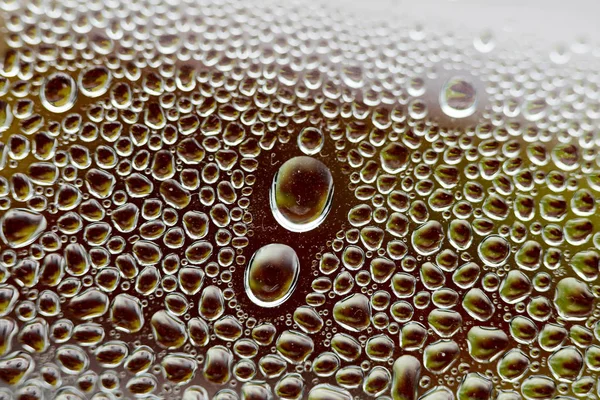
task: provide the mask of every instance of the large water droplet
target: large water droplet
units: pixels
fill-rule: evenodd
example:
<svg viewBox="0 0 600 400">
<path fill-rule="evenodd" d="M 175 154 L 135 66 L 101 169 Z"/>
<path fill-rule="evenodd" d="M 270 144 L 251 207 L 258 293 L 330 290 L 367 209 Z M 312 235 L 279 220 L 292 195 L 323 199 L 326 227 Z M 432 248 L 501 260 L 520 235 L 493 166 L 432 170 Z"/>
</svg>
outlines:
<svg viewBox="0 0 600 400">
<path fill-rule="evenodd" d="M 296 286 L 300 270 L 300 265 L 298 257 L 293 249 L 287 245 L 275 243 L 267 245 L 259 249 L 253 256 L 245 272 L 244 281 L 246 293 L 253 302 L 258 305 L 264 307 L 274 307 L 279 305 L 286 301 L 292 294 Z"/>
<path fill-rule="evenodd" d="M 371 307 L 368 298 L 362 294 L 354 294 L 344 299 L 337 302 L 333 309 L 333 316 L 335 321 L 341 326 L 351 331 L 359 332 L 368 328 L 370 324 L 371 314 Z"/>
<path fill-rule="evenodd" d="M 32 243 L 38 238 L 45 229 L 47 224 L 46 219 L 43 215 L 37 213 L 26 209 L 11 209 L 5 213 L 0 222 L 0 236 L 7 245 L 13 248 L 20 248 Z"/>
<path fill-rule="evenodd" d="M 98 97 L 106 93 L 110 85 L 112 76 L 109 69 L 103 66 L 93 66 L 82 72 L 79 77 L 79 85 L 83 94 L 89 97 Z"/>
<path fill-rule="evenodd" d="M 469 82 L 463 78 L 459 77 L 455 77 L 448 80 L 442 89 L 439 100 L 442 111 L 451 118 L 465 118 L 475 114 L 477 103 L 477 95 L 474 86 Z"/>
<path fill-rule="evenodd" d="M 333 179 L 329 168 L 319 161 L 311 157 L 301 156 L 286 161 L 275 175 L 270 193 L 270 199 L 271 209 L 275 218 L 280 225 L 293 232 L 304 232 L 314 229 L 323 222 L 330 210 L 334 191 Z"/>
<path fill-rule="evenodd" d="M 68 75 L 63 73 L 56 73 L 49 76 L 43 84 L 40 90 L 40 95 L 41 101 L 45 108 L 52 112 L 59 113 L 66 112 L 74 106 L 77 95 L 77 87 L 74 79 Z"/>
</svg>

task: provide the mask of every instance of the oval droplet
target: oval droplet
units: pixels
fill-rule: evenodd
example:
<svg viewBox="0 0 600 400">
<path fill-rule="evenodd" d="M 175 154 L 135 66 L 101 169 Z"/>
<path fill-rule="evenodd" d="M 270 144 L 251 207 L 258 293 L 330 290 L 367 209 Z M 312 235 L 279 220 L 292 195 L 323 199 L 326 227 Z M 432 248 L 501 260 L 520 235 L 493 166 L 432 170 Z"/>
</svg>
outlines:
<svg viewBox="0 0 600 400">
<path fill-rule="evenodd" d="M 334 188 L 332 175 L 328 167 L 318 160 L 305 156 L 299 156 L 286 161 L 280 168 L 274 178 L 270 193 L 270 204 L 273 215 L 280 225 L 293 232 L 306 232 L 319 226 L 327 216 L 331 208 Z"/>
<path fill-rule="evenodd" d="M 476 90 L 472 84 L 463 78 L 459 77 L 453 77 L 446 82 L 440 94 L 439 101 L 442 111 L 451 118 L 465 118 L 474 114 L 476 110 L 477 100 Z"/>
<path fill-rule="evenodd" d="M 45 108 L 54 113 L 62 113 L 67 111 L 74 106 L 77 96 L 77 87 L 74 79 L 70 76 L 64 73 L 57 72 L 49 76 L 44 82 L 40 90 L 40 95 L 41 101 Z"/>
<path fill-rule="evenodd" d="M 300 270 L 300 263 L 296 251 L 287 245 L 275 243 L 264 246 L 255 253 L 249 263 L 245 271 L 244 282 L 246 292 L 249 298 L 256 304 L 263 307 L 274 307 L 279 305 L 286 301 L 292 294 L 296 286 Z"/>
<path fill-rule="evenodd" d="M 306 155 L 314 155 L 319 153 L 322 149 L 324 145 L 324 136 L 321 130 L 314 127 L 307 127 L 302 130 L 299 134 L 297 140 L 299 149 Z"/>
</svg>

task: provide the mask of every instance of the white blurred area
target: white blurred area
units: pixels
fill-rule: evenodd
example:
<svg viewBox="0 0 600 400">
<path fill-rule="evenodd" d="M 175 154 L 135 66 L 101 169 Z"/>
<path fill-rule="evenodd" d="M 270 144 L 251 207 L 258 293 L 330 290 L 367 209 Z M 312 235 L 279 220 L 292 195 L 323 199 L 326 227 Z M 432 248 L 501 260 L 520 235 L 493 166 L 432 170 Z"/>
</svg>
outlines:
<svg viewBox="0 0 600 400">
<path fill-rule="evenodd" d="M 363 17 L 376 20 L 393 20 L 400 21 L 404 24 L 421 24 L 425 30 L 435 29 L 446 30 L 456 34 L 476 34 L 489 31 L 500 44 L 504 41 L 510 42 L 535 41 L 537 47 L 563 45 L 569 47 L 583 42 L 597 48 L 600 43 L 600 25 L 597 20 L 600 15 L 600 1 L 590 0 L 561 1 L 557 0 L 419 0 L 373 0 L 367 1 L 345 0 L 329 0 L 326 4 L 357 13 Z"/>
</svg>

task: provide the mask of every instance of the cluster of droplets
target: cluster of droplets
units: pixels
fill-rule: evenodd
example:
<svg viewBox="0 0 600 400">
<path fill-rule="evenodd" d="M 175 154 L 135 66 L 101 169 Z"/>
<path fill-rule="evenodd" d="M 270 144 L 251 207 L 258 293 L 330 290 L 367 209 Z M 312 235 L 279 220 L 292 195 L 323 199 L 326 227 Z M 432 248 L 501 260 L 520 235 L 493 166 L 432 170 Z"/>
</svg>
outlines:
<svg viewBox="0 0 600 400">
<path fill-rule="evenodd" d="M 558 396 L 597 398 L 600 366 L 599 237 L 596 198 L 600 190 L 598 63 L 589 58 L 590 46 L 583 42 L 545 54 L 534 48 L 506 50 L 487 33 L 476 37 L 443 35 L 398 23 L 375 24 L 347 13 L 340 19 L 318 8 L 289 4 L 242 5 L 235 2 L 79 1 L 0 1 L 7 32 L 0 81 L 0 349 L 0 399 L 145 398 L 350 400 L 367 396 L 382 399 L 423 400 L 454 399 L 549 400 Z"/>
</svg>

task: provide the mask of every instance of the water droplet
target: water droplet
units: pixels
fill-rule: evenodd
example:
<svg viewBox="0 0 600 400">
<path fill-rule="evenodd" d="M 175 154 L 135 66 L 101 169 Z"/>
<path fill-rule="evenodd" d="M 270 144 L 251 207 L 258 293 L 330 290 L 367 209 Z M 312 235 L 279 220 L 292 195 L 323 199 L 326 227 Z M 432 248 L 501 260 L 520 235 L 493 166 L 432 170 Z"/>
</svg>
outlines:
<svg viewBox="0 0 600 400">
<path fill-rule="evenodd" d="M 477 93 L 474 85 L 464 78 L 458 77 L 453 77 L 446 82 L 440 94 L 439 101 L 442 111 L 448 116 L 452 118 L 465 118 L 474 114 L 477 107 Z"/>
<path fill-rule="evenodd" d="M 77 86 L 75 80 L 67 74 L 58 72 L 47 77 L 40 89 L 40 99 L 45 108 L 54 113 L 62 113 L 71 109 L 75 104 L 77 97 Z"/>
<path fill-rule="evenodd" d="M 274 307 L 279 305 L 286 301 L 292 294 L 296 287 L 298 278 L 300 271 L 300 263 L 295 251 L 289 246 L 282 244 L 274 243 L 262 247 L 254 254 L 247 267 L 244 276 L 244 284 L 247 295 L 254 303 L 262 307 Z"/>
<path fill-rule="evenodd" d="M 334 189 L 333 180 L 330 170 L 321 162 L 311 157 L 301 156 L 286 161 L 279 169 L 273 180 L 270 196 L 271 211 L 279 224 L 290 231 L 297 232 L 303 232 L 311 230 L 319 226 L 326 218 L 331 208 Z"/>
</svg>

